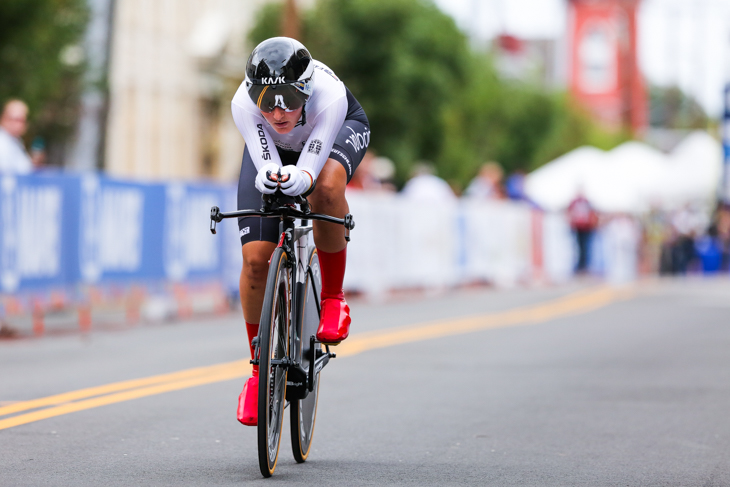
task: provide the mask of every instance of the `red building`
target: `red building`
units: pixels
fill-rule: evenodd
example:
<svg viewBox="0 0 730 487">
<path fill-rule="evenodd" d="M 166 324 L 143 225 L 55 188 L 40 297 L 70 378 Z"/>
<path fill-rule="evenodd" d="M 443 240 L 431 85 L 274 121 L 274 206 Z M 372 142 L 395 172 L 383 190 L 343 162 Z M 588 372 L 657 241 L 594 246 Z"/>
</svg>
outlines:
<svg viewBox="0 0 730 487">
<path fill-rule="evenodd" d="M 640 0 L 569 0 L 569 88 L 575 99 L 593 113 L 598 120 L 613 128 L 627 127 L 634 134 L 642 133 L 647 123 L 647 105 L 646 92 L 637 57 L 637 11 Z"/>
</svg>

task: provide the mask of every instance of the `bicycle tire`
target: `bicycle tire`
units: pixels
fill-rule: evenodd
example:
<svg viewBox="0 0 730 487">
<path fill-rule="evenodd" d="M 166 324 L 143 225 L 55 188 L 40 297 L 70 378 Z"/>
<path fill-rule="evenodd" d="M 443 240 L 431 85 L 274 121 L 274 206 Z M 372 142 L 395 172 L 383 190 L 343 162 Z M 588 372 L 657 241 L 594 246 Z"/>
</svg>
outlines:
<svg viewBox="0 0 730 487">
<path fill-rule="evenodd" d="M 297 314 L 301 324 L 300 348 L 301 352 L 301 363 L 304 364 L 310 353 L 310 336 L 315 335 L 319 324 L 320 312 L 320 302 L 321 276 L 316 248 L 312 248 L 309 253 L 308 264 L 304 281 L 299 286 L 297 295 L 301 304 Z M 320 373 L 316 373 L 314 387 L 305 398 L 290 401 L 290 422 L 291 438 L 293 455 L 297 463 L 303 463 L 308 458 L 311 448 L 311 444 L 316 417 Z M 310 371 L 314 364 L 308 363 L 306 369 Z M 315 345 L 321 349 L 321 345 Z"/>
<path fill-rule="evenodd" d="M 272 360 L 281 360 L 289 355 L 289 325 L 291 286 L 290 272 L 287 266 L 287 255 L 281 248 L 277 248 L 272 255 L 270 263 L 260 323 L 258 419 L 258 453 L 260 470 L 264 477 L 271 477 L 276 467 L 281 437 L 286 391 L 287 369 L 281 366 L 272 365 Z"/>
</svg>

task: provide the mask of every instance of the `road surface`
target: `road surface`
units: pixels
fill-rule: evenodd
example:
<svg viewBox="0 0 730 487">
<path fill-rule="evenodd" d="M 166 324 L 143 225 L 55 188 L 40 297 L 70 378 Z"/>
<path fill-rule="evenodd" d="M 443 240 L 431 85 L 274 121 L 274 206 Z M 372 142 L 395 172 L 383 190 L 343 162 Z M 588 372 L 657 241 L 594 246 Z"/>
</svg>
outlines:
<svg viewBox="0 0 730 487">
<path fill-rule="evenodd" d="M 298 466 L 291 457 L 287 425 L 274 478 L 264 480 L 258 470 L 255 430 L 236 423 L 236 400 L 251 366 L 244 362 L 245 330 L 235 316 L 76 335 L 0 341 L 0 486 L 72 485 L 261 485 L 265 484 L 310 485 L 728 486 L 730 477 L 730 279 L 644 282 L 619 289 L 588 282 L 555 288 L 500 291 L 479 289 L 412 297 L 385 303 L 352 302 L 354 324 L 350 338 L 337 348 L 338 356 L 323 372 L 312 454 L 306 463 Z"/>
</svg>

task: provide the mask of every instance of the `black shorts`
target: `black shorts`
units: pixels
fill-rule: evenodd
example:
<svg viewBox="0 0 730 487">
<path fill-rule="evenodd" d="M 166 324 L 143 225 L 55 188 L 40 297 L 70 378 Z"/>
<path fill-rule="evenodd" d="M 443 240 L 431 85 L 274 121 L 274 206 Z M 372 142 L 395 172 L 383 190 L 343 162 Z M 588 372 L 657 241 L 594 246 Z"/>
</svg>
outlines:
<svg viewBox="0 0 730 487">
<path fill-rule="evenodd" d="M 359 120 L 345 120 L 337 136 L 329 157 L 338 161 L 346 170 L 348 184 L 363 158 L 369 144 L 370 130 L 368 125 Z M 246 146 L 244 150 L 238 187 L 238 209 L 261 209 L 261 194 L 254 186 L 257 170 Z M 239 233 L 242 245 L 252 241 L 261 241 L 278 242 L 279 236 L 279 219 L 248 217 L 239 219 Z M 277 149 L 283 165 L 292 165 L 297 163 L 300 153 L 291 151 L 285 151 Z"/>
</svg>

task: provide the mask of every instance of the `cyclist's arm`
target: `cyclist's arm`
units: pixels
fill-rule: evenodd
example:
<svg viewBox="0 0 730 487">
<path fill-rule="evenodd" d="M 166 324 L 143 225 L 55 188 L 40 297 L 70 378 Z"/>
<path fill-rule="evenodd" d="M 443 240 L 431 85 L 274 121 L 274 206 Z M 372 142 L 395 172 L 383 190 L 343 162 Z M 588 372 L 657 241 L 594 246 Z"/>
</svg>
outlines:
<svg viewBox="0 0 730 487">
<path fill-rule="evenodd" d="M 308 171 L 316 179 L 318 175 L 328 158 L 333 145 L 346 117 L 348 105 L 346 96 L 342 96 L 333 101 L 330 105 L 318 113 L 313 121 L 314 128 L 303 148 L 297 163 L 298 168 Z"/>
<path fill-rule="evenodd" d="M 269 163 L 274 163 L 282 167 L 281 160 L 273 140 L 268 131 L 268 124 L 260 113 L 253 113 L 238 105 L 232 102 L 231 107 L 234 121 L 238 129 L 245 141 L 252 159 L 257 169 L 261 169 L 265 165 Z"/>
</svg>

